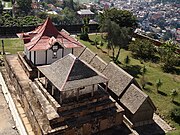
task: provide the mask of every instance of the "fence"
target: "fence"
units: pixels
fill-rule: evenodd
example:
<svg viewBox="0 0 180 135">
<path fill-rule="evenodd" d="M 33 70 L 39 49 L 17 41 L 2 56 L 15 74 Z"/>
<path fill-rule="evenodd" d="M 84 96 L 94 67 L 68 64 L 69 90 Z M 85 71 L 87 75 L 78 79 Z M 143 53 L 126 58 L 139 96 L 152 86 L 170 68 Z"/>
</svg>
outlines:
<svg viewBox="0 0 180 135">
<path fill-rule="evenodd" d="M 15 27 L 0 27 L 0 38 L 5 38 L 16 37 L 16 33 L 26 32 L 34 30 L 37 26 L 20 27 L 13 26 Z M 77 25 L 64 25 L 56 26 L 56 28 L 60 31 L 61 29 L 65 29 L 67 31 L 72 34 L 76 33 L 80 33 L 81 31 L 81 29 L 83 25 L 81 24 Z M 90 33 L 94 33 L 98 31 L 99 31 L 99 25 L 97 24 L 90 24 L 89 27 L 89 31 Z"/>
</svg>

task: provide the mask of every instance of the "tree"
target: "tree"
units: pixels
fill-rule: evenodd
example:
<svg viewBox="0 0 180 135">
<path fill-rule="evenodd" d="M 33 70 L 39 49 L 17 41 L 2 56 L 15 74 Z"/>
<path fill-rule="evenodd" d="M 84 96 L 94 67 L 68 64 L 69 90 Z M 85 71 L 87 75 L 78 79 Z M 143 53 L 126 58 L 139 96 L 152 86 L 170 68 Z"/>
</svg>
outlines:
<svg viewBox="0 0 180 135">
<path fill-rule="evenodd" d="M 178 92 L 174 89 L 173 89 L 170 94 L 172 99 L 172 102 L 174 102 L 174 98 L 178 95 Z"/>
<path fill-rule="evenodd" d="M 109 9 L 104 11 L 99 17 L 100 30 L 103 32 L 107 32 L 107 40 L 108 42 L 107 47 L 108 49 L 112 49 L 113 55 L 113 59 L 115 62 L 117 61 L 120 54 L 120 51 L 122 47 L 127 46 L 128 42 L 129 44 L 129 39 L 131 39 L 133 32 L 133 31 L 137 26 L 137 21 L 135 16 L 131 12 L 124 10 L 120 10 L 113 8 L 114 9 Z M 119 48 L 115 58 L 115 47 Z"/>
<path fill-rule="evenodd" d="M 80 39 L 87 41 L 89 40 L 88 32 L 89 30 L 89 25 L 88 27 L 89 22 L 89 18 L 88 17 L 84 17 L 83 20 L 84 23 L 81 29 L 81 32 Z"/>
<path fill-rule="evenodd" d="M 73 0 L 64 0 L 64 7 L 68 7 L 70 9 L 74 10 L 74 4 Z"/>
<path fill-rule="evenodd" d="M 154 56 L 155 52 L 155 47 L 153 43 L 148 40 L 144 39 L 136 39 L 136 40 L 131 42 L 129 45 L 129 50 L 132 51 L 133 55 L 134 55 L 140 58 L 145 59 L 150 59 Z"/>
<path fill-rule="evenodd" d="M 143 75 L 141 79 L 140 78 L 140 82 L 141 84 L 143 89 L 145 89 L 145 87 L 147 83 L 147 78 Z"/>
<path fill-rule="evenodd" d="M 31 9 L 32 0 L 16 0 L 20 10 L 24 12 L 26 16 L 27 15 L 31 12 L 32 7 Z"/>
<path fill-rule="evenodd" d="M 116 62 L 118 59 L 120 54 L 120 50 L 128 45 L 130 39 L 129 38 L 129 29 L 125 27 L 119 27 L 118 25 L 117 29 L 114 30 L 114 32 L 115 32 L 113 36 L 113 40 L 111 41 L 113 41 L 113 45 L 118 48 L 118 51 L 114 60 Z"/>
<path fill-rule="evenodd" d="M 118 24 L 113 21 L 109 20 L 111 19 L 106 19 L 104 23 L 102 24 L 101 25 L 100 30 L 101 32 L 105 32 L 107 33 L 106 38 L 106 39 L 108 42 L 107 47 L 108 49 L 112 49 L 112 54 L 113 60 L 116 62 L 117 61 L 120 54 L 120 52 L 121 48 L 126 47 L 129 42 L 129 37 L 128 32 L 129 34 L 129 28 L 124 27 L 120 27 Z M 118 51 L 115 57 L 115 48 L 118 48 Z"/>
<path fill-rule="evenodd" d="M 109 9 L 104 11 L 104 13 L 100 14 L 99 18 L 100 22 L 100 24 L 102 24 L 106 21 L 104 20 L 110 19 L 110 20 L 115 22 L 116 23 L 121 27 L 129 27 L 135 29 L 137 26 L 137 20 L 135 16 L 134 16 L 132 12 L 125 10 L 119 10 L 115 8 L 111 9 Z"/>
<path fill-rule="evenodd" d="M 159 78 L 156 82 L 157 93 L 159 90 L 159 89 L 162 85 L 163 84 L 161 80 Z"/>
<path fill-rule="evenodd" d="M 173 108 L 170 113 L 171 118 L 176 122 L 179 124 L 180 124 L 180 107 L 175 107 L 177 108 Z"/>
<path fill-rule="evenodd" d="M 126 67 L 130 62 L 130 59 L 128 55 L 127 55 L 125 59 L 124 60 L 125 65 L 126 63 Z"/>
<path fill-rule="evenodd" d="M 144 76 L 146 74 L 147 70 L 145 64 L 142 69 L 142 76 Z"/>
<path fill-rule="evenodd" d="M 0 14 L 4 13 L 3 12 L 3 6 L 1 0 L 0 2 Z"/>
<path fill-rule="evenodd" d="M 178 45 L 172 42 L 174 41 L 170 40 L 166 42 L 158 48 L 158 51 L 161 58 L 161 61 L 164 63 L 162 67 L 164 71 L 168 72 L 172 70 L 174 67 L 175 66 L 179 63 L 180 60 L 179 59 L 180 57 L 177 51 L 178 49 Z"/>
</svg>

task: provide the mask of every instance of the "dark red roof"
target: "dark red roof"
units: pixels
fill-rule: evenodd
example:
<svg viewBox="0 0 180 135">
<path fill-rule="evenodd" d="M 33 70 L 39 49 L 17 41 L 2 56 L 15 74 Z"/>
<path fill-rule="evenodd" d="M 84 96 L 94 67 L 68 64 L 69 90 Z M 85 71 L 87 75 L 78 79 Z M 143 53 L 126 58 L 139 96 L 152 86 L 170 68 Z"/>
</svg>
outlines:
<svg viewBox="0 0 180 135">
<path fill-rule="evenodd" d="M 28 38 L 30 39 L 28 43 L 26 42 L 25 41 L 25 46 L 26 46 L 28 50 L 32 51 L 41 50 L 46 50 L 50 48 L 51 48 L 52 45 L 57 42 L 65 48 L 71 48 L 82 47 L 82 44 L 76 40 L 76 39 L 72 37 L 64 30 L 63 29 L 59 32 L 54 25 L 53 25 L 51 20 L 49 19 L 51 18 L 47 18 L 45 22 L 40 26 L 33 31 L 24 33 L 17 33 L 18 37 L 25 39 L 24 40 Z"/>
</svg>

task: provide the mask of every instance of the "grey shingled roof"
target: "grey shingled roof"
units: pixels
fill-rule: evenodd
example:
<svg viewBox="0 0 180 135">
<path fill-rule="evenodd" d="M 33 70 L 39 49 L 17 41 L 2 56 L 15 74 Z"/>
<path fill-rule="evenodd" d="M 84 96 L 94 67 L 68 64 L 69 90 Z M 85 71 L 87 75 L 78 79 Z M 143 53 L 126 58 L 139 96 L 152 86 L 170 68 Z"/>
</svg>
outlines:
<svg viewBox="0 0 180 135">
<path fill-rule="evenodd" d="M 75 55 L 76 57 L 80 57 L 78 56 L 82 54 L 82 52 L 87 48 L 85 46 L 81 46 L 83 47 L 75 48 L 73 50 L 73 55 Z"/>
<path fill-rule="evenodd" d="M 89 64 L 99 71 L 102 72 L 105 68 L 107 65 L 107 63 L 103 61 L 100 57 L 96 55 L 91 61 Z"/>
<path fill-rule="evenodd" d="M 148 96 L 137 87 L 133 84 L 131 84 L 131 85 L 126 91 L 120 99 L 120 102 L 133 114 L 135 114 L 137 111 L 146 100 L 148 100 L 148 101 L 153 108 L 155 108 L 152 102 Z"/>
<path fill-rule="evenodd" d="M 110 62 L 106 67 L 102 73 L 107 76 L 109 80 L 108 85 L 109 89 L 111 89 L 117 96 L 121 96 L 120 95 L 125 89 L 133 80 L 133 77 L 126 72 L 122 69 L 112 62 Z"/>
<path fill-rule="evenodd" d="M 90 63 L 93 58 L 94 58 L 96 54 L 92 52 L 89 48 L 86 48 L 79 57 L 80 59 L 86 61 L 88 63 Z"/>
<path fill-rule="evenodd" d="M 50 65 L 42 66 L 38 67 L 38 68 L 53 84 L 53 85 L 61 91 L 73 89 L 77 88 L 94 84 L 103 83 L 108 81 L 106 77 L 101 73 L 99 72 L 87 63 L 75 57 L 74 55 L 70 54 L 58 60 Z"/>
</svg>

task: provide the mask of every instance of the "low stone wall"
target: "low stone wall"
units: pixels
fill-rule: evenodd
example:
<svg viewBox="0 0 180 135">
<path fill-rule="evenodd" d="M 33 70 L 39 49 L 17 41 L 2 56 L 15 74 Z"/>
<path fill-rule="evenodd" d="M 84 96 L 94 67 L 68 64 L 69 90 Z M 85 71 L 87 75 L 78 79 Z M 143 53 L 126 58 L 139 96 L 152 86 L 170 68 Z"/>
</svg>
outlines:
<svg viewBox="0 0 180 135">
<path fill-rule="evenodd" d="M 58 103 L 47 91 L 38 80 L 38 79 L 33 80 L 35 81 L 35 83 L 39 89 L 40 89 L 42 93 L 53 107 L 54 107 L 54 108 L 57 112 L 60 107 L 61 107 Z"/>
<path fill-rule="evenodd" d="M 38 78 L 37 77 L 37 68 L 31 66 L 29 66 L 33 64 L 28 63 L 30 64 L 28 64 L 26 56 L 25 56 L 21 53 L 18 52 L 18 58 L 19 62 L 27 75 L 30 79 Z"/>
<path fill-rule="evenodd" d="M 42 133 L 39 125 L 36 118 L 34 116 L 33 110 L 30 103 L 29 103 L 27 98 L 26 95 L 29 90 L 28 87 L 28 81 L 29 81 L 31 80 L 21 81 L 19 80 L 17 76 L 14 72 L 12 67 L 11 67 L 5 57 L 5 64 L 6 70 L 11 80 L 11 81 L 15 88 L 16 89 L 17 95 L 20 98 L 19 102 L 20 100 L 21 105 L 23 108 L 28 118 L 28 119 L 30 122 L 33 130 L 36 135 L 41 135 Z"/>
</svg>

